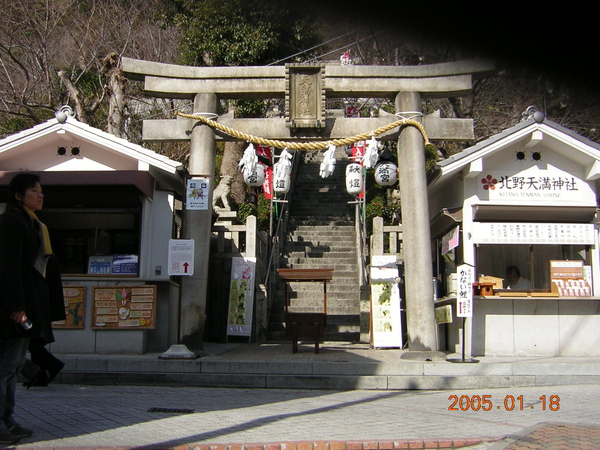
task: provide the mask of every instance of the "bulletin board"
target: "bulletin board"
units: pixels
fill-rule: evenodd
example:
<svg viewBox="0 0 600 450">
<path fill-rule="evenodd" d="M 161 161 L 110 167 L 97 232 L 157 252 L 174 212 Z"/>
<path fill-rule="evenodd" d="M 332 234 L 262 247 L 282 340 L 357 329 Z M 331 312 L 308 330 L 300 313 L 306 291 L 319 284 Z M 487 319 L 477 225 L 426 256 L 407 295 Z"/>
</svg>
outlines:
<svg viewBox="0 0 600 450">
<path fill-rule="evenodd" d="M 52 323 L 53 328 L 58 329 L 84 329 L 86 289 L 85 286 L 63 285 L 64 304 L 66 320 L 60 321 L 56 321 Z"/>
<path fill-rule="evenodd" d="M 93 288 L 93 316 L 92 329 L 111 329 L 154 329 L 156 325 L 156 285 L 129 286 L 117 285 L 119 286 L 98 286 Z"/>
</svg>

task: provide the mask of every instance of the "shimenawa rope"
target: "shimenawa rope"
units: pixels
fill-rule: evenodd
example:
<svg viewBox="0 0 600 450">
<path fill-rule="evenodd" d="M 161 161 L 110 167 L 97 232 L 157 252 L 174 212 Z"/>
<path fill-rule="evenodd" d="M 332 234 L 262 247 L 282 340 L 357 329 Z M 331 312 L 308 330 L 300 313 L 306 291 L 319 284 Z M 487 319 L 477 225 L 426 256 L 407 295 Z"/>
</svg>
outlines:
<svg viewBox="0 0 600 450">
<path fill-rule="evenodd" d="M 262 138 L 244 133 L 240 132 L 201 115 L 186 114 L 175 110 L 175 115 L 191 119 L 198 120 L 209 126 L 225 133 L 231 136 L 256 144 L 273 147 L 281 149 L 304 150 L 314 150 L 327 149 L 330 145 L 339 146 L 345 146 L 377 136 L 398 127 L 408 126 L 412 126 L 418 129 L 423 137 L 424 143 L 426 147 L 431 145 L 424 128 L 422 124 L 416 120 L 404 118 L 378 128 L 372 131 L 341 139 L 335 139 L 327 141 L 303 142 L 292 142 Z"/>
</svg>

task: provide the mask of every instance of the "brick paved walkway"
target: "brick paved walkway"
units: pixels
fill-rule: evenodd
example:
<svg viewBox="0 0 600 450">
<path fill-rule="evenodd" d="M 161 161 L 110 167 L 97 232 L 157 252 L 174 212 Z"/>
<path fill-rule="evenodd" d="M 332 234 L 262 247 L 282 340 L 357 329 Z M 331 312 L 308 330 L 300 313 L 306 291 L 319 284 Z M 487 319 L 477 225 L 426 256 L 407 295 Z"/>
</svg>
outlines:
<svg viewBox="0 0 600 450">
<path fill-rule="evenodd" d="M 16 449 L 100 449 L 256 450 L 353 450 L 438 449 L 467 448 L 471 450 L 571 449 L 600 449 L 600 421 L 597 414 L 600 401 L 600 385 L 531 387 L 445 391 L 355 391 L 211 388 L 152 386 L 124 386 L 66 385 L 54 384 L 44 388 L 27 390 L 20 385 L 16 411 L 18 421 L 35 431 L 32 437 L 21 439 Z M 488 394 L 495 406 L 489 410 L 452 408 L 452 397 L 463 396 L 471 398 Z M 551 396 L 560 397 L 560 408 L 544 408 L 540 399 Z M 523 398 L 522 407 L 507 409 L 503 400 L 508 397 Z"/>
<path fill-rule="evenodd" d="M 506 437 L 503 441 L 492 446 L 489 450 L 509 450 L 542 449 L 546 450 L 583 449 L 595 450 L 600 448 L 600 425 L 585 425 L 561 423 L 541 423 L 524 429 L 520 432 Z"/>
<path fill-rule="evenodd" d="M 449 440 L 420 440 L 376 441 L 314 441 L 250 444 L 226 444 L 220 445 L 208 444 L 204 444 L 189 446 L 178 446 L 173 448 L 173 450 L 392 450 L 409 449 L 414 450 L 459 449 L 473 448 L 472 446 L 483 442 L 478 439 L 451 439 Z"/>
</svg>

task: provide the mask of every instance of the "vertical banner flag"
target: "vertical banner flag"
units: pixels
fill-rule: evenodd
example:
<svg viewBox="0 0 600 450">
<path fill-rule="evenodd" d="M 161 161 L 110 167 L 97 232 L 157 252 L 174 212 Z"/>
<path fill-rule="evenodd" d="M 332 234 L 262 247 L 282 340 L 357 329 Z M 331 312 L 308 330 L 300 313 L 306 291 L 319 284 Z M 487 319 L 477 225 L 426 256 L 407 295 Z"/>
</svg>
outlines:
<svg viewBox="0 0 600 450">
<path fill-rule="evenodd" d="M 363 164 L 362 160 L 365 154 L 366 146 L 365 141 L 358 141 L 353 145 L 352 149 L 352 159 L 353 161 L 362 165 Z M 359 198 L 364 198 L 364 188 L 357 196 Z"/>
<path fill-rule="evenodd" d="M 272 159 L 272 151 L 271 147 L 255 144 L 256 151 L 260 162 L 266 165 L 265 174 L 265 179 L 262 186 L 264 195 L 266 199 L 271 199 L 273 194 L 272 189 L 273 182 L 272 167 L 271 163 Z"/>
</svg>

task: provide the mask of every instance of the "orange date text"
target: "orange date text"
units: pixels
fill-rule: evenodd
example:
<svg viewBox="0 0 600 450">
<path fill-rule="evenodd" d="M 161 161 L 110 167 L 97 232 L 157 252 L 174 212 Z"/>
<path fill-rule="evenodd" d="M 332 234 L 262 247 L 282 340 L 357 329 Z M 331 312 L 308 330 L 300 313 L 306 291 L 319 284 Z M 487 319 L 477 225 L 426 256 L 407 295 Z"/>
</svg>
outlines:
<svg viewBox="0 0 600 450">
<path fill-rule="evenodd" d="M 519 411 L 527 410 L 556 411 L 560 410 L 560 398 L 558 395 L 542 396 L 532 403 L 526 403 L 523 395 L 514 396 L 512 395 L 507 395 L 502 398 L 492 398 L 492 395 L 450 395 L 447 399 L 451 402 L 447 409 L 450 411 L 488 411 L 492 410 Z"/>
</svg>

